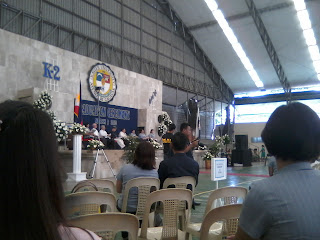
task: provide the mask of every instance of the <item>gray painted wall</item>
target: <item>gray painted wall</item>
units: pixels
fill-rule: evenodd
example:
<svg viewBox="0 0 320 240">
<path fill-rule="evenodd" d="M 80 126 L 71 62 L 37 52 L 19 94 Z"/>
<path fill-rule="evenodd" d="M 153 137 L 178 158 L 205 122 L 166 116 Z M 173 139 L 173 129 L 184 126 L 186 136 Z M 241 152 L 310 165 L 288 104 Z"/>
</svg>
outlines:
<svg viewBox="0 0 320 240">
<path fill-rule="evenodd" d="M 44 90 L 49 88 L 49 91 L 53 97 L 53 104 L 51 110 L 55 111 L 58 119 L 67 122 L 73 122 L 73 117 L 74 99 L 78 91 L 80 79 L 82 86 L 82 99 L 86 100 L 95 101 L 88 90 L 88 73 L 93 65 L 99 62 L 97 60 L 82 56 L 60 48 L 34 40 L 0 29 L 0 102 L 9 99 L 17 99 L 20 91 L 20 97 L 27 97 L 29 90 L 21 94 L 21 90 L 30 89 L 32 93 L 29 99 L 36 98 L 39 93 Z M 145 126 L 147 131 L 157 126 L 157 116 L 161 113 L 162 107 L 162 82 L 158 80 L 105 63 L 114 71 L 118 86 L 116 96 L 109 104 L 139 109 L 147 112 L 146 117 L 142 117 L 138 118 L 138 126 Z M 57 85 L 49 87 L 47 79 L 43 77 L 44 69 L 42 62 L 49 62 L 60 67 L 60 81 L 51 81 Z M 157 94 L 150 105 L 149 99 L 156 89 Z"/>
</svg>

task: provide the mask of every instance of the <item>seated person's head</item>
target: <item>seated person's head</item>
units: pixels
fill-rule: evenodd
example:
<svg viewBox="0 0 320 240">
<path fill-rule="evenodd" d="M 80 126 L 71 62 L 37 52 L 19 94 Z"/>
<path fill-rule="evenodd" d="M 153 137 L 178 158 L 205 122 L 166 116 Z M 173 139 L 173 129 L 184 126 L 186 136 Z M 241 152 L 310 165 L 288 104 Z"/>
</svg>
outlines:
<svg viewBox="0 0 320 240">
<path fill-rule="evenodd" d="M 116 132 L 117 128 L 115 126 L 113 127 L 112 128 L 112 132 Z"/>
<path fill-rule="evenodd" d="M 186 135 L 180 132 L 173 134 L 173 136 L 171 142 L 172 148 L 174 152 L 183 152 L 186 148 L 189 142 L 189 141 Z"/>
<path fill-rule="evenodd" d="M 48 114 L 26 103 L 17 101 L 7 101 L 0 104 L 0 121 L 1 119 L 0 140 L 1 182 L 3 187 L 1 188 L 2 194 L 0 199 L 2 227 L 10 237 L 8 239 L 34 239 L 35 235 L 39 239 L 59 239 L 57 229 L 58 224 L 65 222 L 61 205 L 64 198 L 60 176 L 62 171 L 59 167 L 57 153 L 57 140 L 53 126 L 53 123 Z"/>
<path fill-rule="evenodd" d="M 143 169 L 149 170 L 154 169 L 155 169 L 155 151 L 152 145 L 148 142 L 144 142 L 146 141 L 139 143 L 135 151 L 134 157 L 133 164 Z"/>
<path fill-rule="evenodd" d="M 93 123 L 92 125 L 92 129 L 93 128 L 97 129 L 97 123 Z"/>
<path fill-rule="evenodd" d="M 277 159 L 280 159 L 284 161 L 312 161 L 318 158 L 320 151 L 320 121 L 318 115 L 309 107 L 301 103 L 297 102 L 278 107 L 271 115 L 262 133 L 262 139 L 269 153 Z"/>
<path fill-rule="evenodd" d="M 105 130 L 106 129 L 105 125 L 101 125 L 101 130 Z"/>
</svg>

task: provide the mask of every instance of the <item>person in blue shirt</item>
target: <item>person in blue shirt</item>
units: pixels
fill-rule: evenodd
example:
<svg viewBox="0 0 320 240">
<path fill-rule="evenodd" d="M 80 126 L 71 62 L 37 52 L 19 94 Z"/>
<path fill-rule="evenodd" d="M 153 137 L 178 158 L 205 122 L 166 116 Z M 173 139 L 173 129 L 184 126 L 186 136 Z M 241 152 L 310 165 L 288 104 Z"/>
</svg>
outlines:
<svg viewBox="0 0 320 240">
<path fill-rule="evenodd" d="M 312 169 L 310 163 L 315 161 L 320 156 L 320 120 L 318 115 L 309 107 L 301 103 L 296 102 L 278 107 L 271 115 L 262 133 L 262 139 L 269 153 L 275 157 L 278 170 L 277 174 L 269 178 L 254 182 L 244 202 L 240 217 L 238 230 L 235 236 L 230 236 L 229 239 L 244 240 L 251 240 L 255 239 L 268 240 L 306 239 L 311 240 L 319 239 L 320 233 L 320 193 L 319 189 L 320 183 L 320 171 Z"/>
<path fill-rule="evenodd" d="M 162 187 L 164 182 L 166 178 L 173 178 L 185 176 L 192 176 L 196 179 L 196 183 L 198 183 L 199 168 L 199 164 L 194 160 L 190 157 L 186 155 L 185 151 L 188 145 L 189 141 L 185 134 L 179 132 L 174 134 L 172 138 L 171 144 L 174 155 L 171 157 L 164 160 L 160 163 L 158 171 L 160 182 L 160 188 Z"/>
</svg>

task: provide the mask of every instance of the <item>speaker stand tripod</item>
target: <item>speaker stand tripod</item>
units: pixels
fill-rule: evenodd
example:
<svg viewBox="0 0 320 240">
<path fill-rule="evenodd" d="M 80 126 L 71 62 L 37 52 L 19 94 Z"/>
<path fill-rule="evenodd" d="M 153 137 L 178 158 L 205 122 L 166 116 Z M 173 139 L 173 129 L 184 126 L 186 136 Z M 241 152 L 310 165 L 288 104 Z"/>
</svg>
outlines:
<svg viewBox="0 0 320 240">
<path fill-rule="evenodd" d="M 93 165 L 90 172 L 86 175 L 87 179 L 92 179 L 94 176 L 96 168 L 98 158 L 99 154 L 99 153 L 101 150 L 107 163 L 115 179 L 116 179 L 116 175 L 111 165 L 109 160 L 106 155 L 103 149 L 98 148 Z"/>
</svg>

